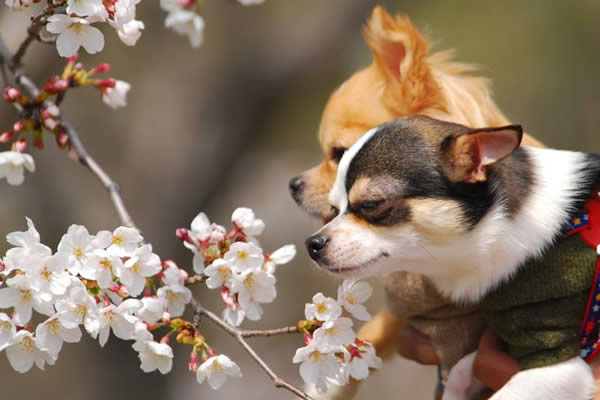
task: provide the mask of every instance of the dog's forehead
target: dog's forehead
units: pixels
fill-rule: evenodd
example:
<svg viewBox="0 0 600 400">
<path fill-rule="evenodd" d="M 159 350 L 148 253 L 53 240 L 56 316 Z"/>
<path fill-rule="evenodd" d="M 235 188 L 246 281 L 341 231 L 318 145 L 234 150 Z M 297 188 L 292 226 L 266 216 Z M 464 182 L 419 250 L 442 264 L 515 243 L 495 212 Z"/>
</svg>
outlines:
<svg viewBox="0 0 600 400">
<path fill-rule="evenodd" d="M 364 145 L 366 143 L 378 132 L 379 127 L 375 127 L 367 132 L 353 145 L 345 152 L 339 163 L 335 181 L 329 195 L 329 200 L 331 204 L 337 207 L 341 214 L 346 210 L 348 203 L 348 196 L 346 188 L 346 179 L 349 168 L 354 158 Z"/>
</svg>

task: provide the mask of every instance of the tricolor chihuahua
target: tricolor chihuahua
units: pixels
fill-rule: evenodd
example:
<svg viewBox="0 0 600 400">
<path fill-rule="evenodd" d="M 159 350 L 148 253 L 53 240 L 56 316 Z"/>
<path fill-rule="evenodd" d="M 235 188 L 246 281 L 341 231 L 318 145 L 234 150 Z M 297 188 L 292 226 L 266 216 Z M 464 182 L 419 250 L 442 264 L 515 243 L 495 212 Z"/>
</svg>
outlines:
<svg viewBox="0 0 600 400">
<path fill-rule="evenodd" d="M 600 181 L 600 156 L 584 153 L 521 147 L 522 129 L 516 125 L 494 128 L 475 129 L 422 116 L 409 116 L 373 128 L 361 137 L 341 158 L 334 185 L 329 195 L 330 204 L 337 210 L 337 216 L 305 242 L 310 256 L 321 267 L 338 276 L 367 276 L 400 270 L 423 274 L 431 279 L 441 292 L 458 303 L 479 303 L 489 324 L 507 344 L 509 352 L 520 361 L 522 369 L 492 399 L 584 400 L 593 397 L 595 385 L 591 370 L 580 356 L 580 327 L 594 282 L 597 260 L 596 249 L 581 243 L 578 235 L 563 236 L 575 214 L 581 211 Z M 469 399 L 477 386 L 470 369 L 475 356 L 471 353 L 452 369 L 444 396 L 446 400 Z"/>
</svg>

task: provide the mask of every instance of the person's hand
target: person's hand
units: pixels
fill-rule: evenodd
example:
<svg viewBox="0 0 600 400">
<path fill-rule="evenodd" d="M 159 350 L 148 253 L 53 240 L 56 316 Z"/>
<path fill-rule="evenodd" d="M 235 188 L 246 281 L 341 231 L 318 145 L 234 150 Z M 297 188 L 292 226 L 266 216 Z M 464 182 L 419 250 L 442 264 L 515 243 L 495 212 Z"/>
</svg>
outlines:
<svg viewBox="0 0 600 400">
<path fill-rule="evenodd" d="M 425 335 L 409 325 L 406 325 L 399 330 L 396 342 L 396 345 L 398 353 L 405 358 L 426 365 L 438 365 L 440 361 L 428 336 Z"/>
<path fill-rule="evenodd" d="M 520 370 L 518 361 L 509 356 L 505 351 L 500 341 L 492 330 L 488 328 L 482 335 L 474 364 L 473 371 L 475 377 L 485 385 L 495 391 L 499 390 L 506 383 Z"/>
</svg>

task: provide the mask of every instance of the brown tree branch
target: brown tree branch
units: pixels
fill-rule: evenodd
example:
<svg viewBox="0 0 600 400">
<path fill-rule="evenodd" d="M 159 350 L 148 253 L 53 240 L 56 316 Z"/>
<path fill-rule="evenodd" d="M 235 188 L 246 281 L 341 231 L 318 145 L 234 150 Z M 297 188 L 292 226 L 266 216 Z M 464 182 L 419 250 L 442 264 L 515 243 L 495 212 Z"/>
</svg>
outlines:
<svg viewBox="0 0 600 400">
<path fill-rule="evenodd" d="M 191 303 L 194 313 L 194 324 L 197 329 L 201 317 L 205 316 L 218 326 L 224 330 L 233 337 L 265 372 L 271 379 L 276 387 L 285 389 L 302 399 L 311 400 L 312 398 L 307 394 L 293 385 L 288 383 L 279 377 L 266 363 L 245 340 L 244 332 L 251 333 L 246 337 L 259 336 L 270 336 L 268 335 L 254 335 L 257 331 L 245 331 L 237 329 L 228 324 L 215 314 L 205 308 L 196 300 L 192 298 Z M 278 334 L 291 332 L 291 328 L 282 328 L 286 331 L 282 331 Z M 273 332 L 278 330 L 273 330 Z"/>
</svg>

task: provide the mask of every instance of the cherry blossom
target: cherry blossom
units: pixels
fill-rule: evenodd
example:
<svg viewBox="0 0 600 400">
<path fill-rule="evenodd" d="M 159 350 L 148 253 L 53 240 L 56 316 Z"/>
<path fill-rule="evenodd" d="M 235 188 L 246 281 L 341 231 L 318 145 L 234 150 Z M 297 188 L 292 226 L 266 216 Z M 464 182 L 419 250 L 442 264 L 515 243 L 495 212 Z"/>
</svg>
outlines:
<svg viewBox="0 0 600 400">
<path fill-rule="evenodd" d="M 66 234 L 62 238 L 57 249 L 59 254 L 64 254 L 66 257 L 66 267 L 74 276 L 82 271 L 90 268 L 86 265 L 88 257 L 96 250 L 106 247 L 109 238 L 101 233 L 97 237 L 90 235 L 86 228 L 81 225 L 71 225 L 68 229 Z"/>
<path fill-rule="evenodd" d="M 6 5 L 10 8 L 16 11 L 22 11 L 24 10 L 32 4 L 33 4 L 33 0 L 5 0 Z"/>
<path fill-rule="evenodd" d="M 162 280 L 165 285 L 184 285 L 185 281 L 188 277 L 188 274 L 184 270 L 179 268 L 176 266 L 171 266 L 163 270 Z M 166 265 L 169 262 L 165 262 Z"/>
<path fill-rule="evenodd" d="M 236 272 L 241 272 L 255 270 L 261 267 L 264 262 L 264 256 L 261 248 L 252 243 L 236 242 L 230 246 L 229 251 L 224 255 L 224 259 L 230 263 Z"/>
<path fill-rule="evenodd" d="M 203 41 L 204 21 L 202 17 L 191 11 L 180 9 L 173 9 L 165 20 L 165 27 L 172 29 L 179 34 L 188 36 L 190 42 L 193 47 L 200 47 Z"/>
<path fill-rule="evenodd" d="M 98 317 L 98 308 L 96 303 L 92 297 L 88 294 L 83 284 L 79 283 L 70 289 L 67 297 L 56 302 L 55 306 L 59 316 L 60 323 L 66 328 L 74 328 L 83 323 L 87 332 L 95 338 L 98 333 L 99 326 Z"/>
<path fill-rule="evenodd" d="M 4 152 L 0 152 L 0 179 L 5 178 L 9 184 L 14 186 L 22 184 L 24 180 L 24 170 L 26 169 L 30 172 L 35 172 L 35 164 L 31 155 L 19 152 L 11 151 L 6 151 Z"/>
<path fill-rule="evenodd" d="M 109 106 L 114 109 L 121 107 L 125 107 L 127 104 L 126 100 L 126 96 L 131 87 L 129 83 L 121 80 L 117 80 L 114 88 L 106 88 L 102 96 L 103 102 Z M 131 228 L 124 228 L 127 229 L 133 229 Z"/>
<path fill-rule="evenodd" d="M 356 336 L 352 328 L 353 323 L 349 318 L 343 317 L 338 319 L 324 322 L 322 326 L 314 332 L 313 336 L 314 340 L 320 344 L 333 347 L 334 346 L 347 345 L 353 343 Z"/>
<path fill-rule="evenodd" d="M 129 291 L 130 295 L 135 296 L 139 295 L 142 291 L 146 282 L 146 277 L 152 276 L 161 271 L 160 259 L 156 254 L 152 253 L 152 247 L 149 243 L 138 248 L 124 264 L 119 277 L 122 283 L 126 285 Z"/>
<path fill-rule="evenodd" d="M 307 303 L 305 307 L 305 315 L 308 320 L 316 319 L 320 321 L 327 321 L 337 319 L 341 315 L 342 311 L 341 307 L 334 299 L 325 296 L 319 292 L 313 296 L 312 303 Z"/>
<path fill-rule="evenodd" d="M 172 365 L 173 353 L 172 349 L 168 344 L 155 342 L 156 341 L 149 341 L 140 346 L 139 356 L 141 363 L 141 369 L 145 372 L 151 372 L 158 369 L 162 375 L 170 372 Z"/>
<path fill-rule="evenodd" d="M 100 30 L 90 25 L 92 21 L 90 18 L 71 17 L 63 14 L 56 14 L 48 17 L 47 32 L 58 34 L 56 44 L 59 55 L 63 57 L 72 57 L 82 45 L 89 54 L 97 53 L 102 50 L 104 46 L 104 38 Z"/>
<path fill-rule="evenodd" d="M 124 340 L 128 340 L 134 337 L 135 329 L 135 325 L 138 319 L 130 314 L 140 307 L 139 301 L 135 299 L 130 299 L 121 303 L 118 307 L 112 304 L 106 306 L 99 310 L 99 342 L 101 347 L 103 347 L 107 341 L 111 328 L 115 336 Z"/>
<path fill-rule="evenodd" d="M 373 368 L 377 369 L 381 367 L 382 361 L 375 353 L 375 349 L 373 345 L 367 342 L 362 342 L 360 348 L 360 354 L 353 356 L 348 366 L 348 372 L 351 377 L 357 380 L 365 379 L 369 374 L 369 368 Z"/>
<path fill-rule="evenodd" d="M 327 391 L 327 384 L 328 378 L 335 378 L 339 371 L 339 364 L 334 353 L 330 352 L 329 348 L 321 346 L 315 340 L 307 345 L 297 350 L 293 358 L 293 363 L 301 363 L 300 368 L 300 375 L 306 383 L 315 385 L 319 393 L 323 393 Z"/>
<path fill-rule="evenodd" d="M 223 386 L 228 376 L 235 377 L 241 377 L 242 375 L 239 366 L 228 357 L 225 355 L 221 354 L 209 358 L 199 366 L 196 375 L 197 382 L 201 384 L 206 380 L 212 389 L 217 390 Z"/>
<path fill-rule="evenodd" d="M 275 251 L 269 255 L 263 266 L 264 270 L 269 273 L 274 273 L 277 265 L 281 265 L 289 263 L 296 255 L 296 249 L 295 245 L 286 245 Z"/>
<path fill-rule="evenodd" d="M 103 5 L 102 0 L 77 0 L 75 1 L 69 1 L 66 10 L 66 14 L 75 14 L 81 16 L 92 16 L 100 13 L 105 10 Z"/>
<path fill-rule="evenodd" d="M 254 212 L 249 208 L 242 207 L 235 210 L 232 215 L 232 221 L 236 227 L 240 228 L 246 235 L 252 236 L 256 236 L 261 234 L 264 230 L 265 226 L 264 222 L 260 219 L 256 219 Z"/>
<path fill-rule="evenodd" d="M 120 26 L 120 28 L 117 31 L 119 37 L 124 44 L 128 46 L 134 46 L 137 42 L 137 41 L 141 36 L 142 32 L 140 31 L 144 30 L 145 26 L 143 22 L 138 20 L 132 20 Z"/>
<path fill-rule="evenodd" d="M 130 257 L 143 240 L 143 238 L 137 229 L 128 227 L 121 227 L 116 228 L 113 232 L 112 231 L 110 244 L 105 251 L 115 256 L 122 257 Z"/>
<path fill-rule="evenodd" d="M 367 282 L 352 280 L 344 280 L 342 284 L 338 289 L 338 302 L 355 318 L 362 321 L 366 321 L 371 319 L 371 315 L 367 312 L 366 307 L 362 304 L 372 295 L 372 287 Z"/>
<path fill-rule="evenodd" d="M 168 313 L 172 316 L 178 316 L 182 315 L 185 309 L 185 305 L 191 301 L 191 291 L 186 287 L 178 285 L 171 285 L 169 286 L 164 286 L 157 290 L 157 294 L 158 298 L 163 300 L 166 305 Z"/>
<path fill-rule="evenodd" d="M 29 285 L 40 298 L 43 302 L 50 302 L 56 296 L 64 295 L 67 289 L 72 282 L 71 277 L 64 269 L 66 262 L 66 257 L 61 254 L 56 254 L 52 256 L 33 256 L 29 258 L 30 271 L 27 275 L 29 279 Z"/>
<path fill-rule="evenodd" d="M 254 271 L 248 271 L 238 275 L 234 275 L 231 291 L 238 294 L 238 298 L 239 304 L 246 309 L 251 300 L 262 303 L 272 302 L 276 296 L 275 277 L 262 270 L 258 270 Z"/>
<path fill-rule="evenodd" d="M 29 285 L 30 281 L 25 275 L 21 274 L 7 280 L 8 287 L 0 289 L 0 308 L 5 308 L 14 307 L 13 319 L 18 326 L 24 326 L 32 318 L 32 309 L 49 316 L 55 313 L 52 304 L 45 302 L 33 291 Z"/>
<path fill-rule="evenodd" d="M 45 349 L 52 357 L 57 358 L 59 353 L 62 348 L 63 342 L 72 343 L 80 342 L 82 336 L 80 328 L 78 326 L 70 328 L 66 328 L 59 320 L 58 315 L 54 315 L 42 323 L 37 326 L 35 336 L 40 347 Z"/>
<path fill-rule="evenodd" d="M 231 266 L 229 262 L 224 259 L 219 258 L 214 261 L 204 270 L 204 274 L 209 277 L 205 282 L 208 288 L 213 289 L 220 287 L 224 285 L 231 286 L 230 282 L 233 274 Z"/>
<path fill-rule="evenodd" d="M 107 251 L 102 249 L 96 249 L 87 257 L 86 268 L 81 271 L 82 276 L 87 279 L 96 280 L 100 288 L 104 289 L 108 288 L 114 284 L 113 274 L 116 276 L 120 274 L 123 267 L 123 263 L 120 257 L 114 256 Z"/>
<path fill-rule="evenodd" d="M 50 365 L 54 365 L 54 359 L 44 350 L 40 348 L 36 339 L 31 332 L 25 330 L 21 330 L 16 333 L 14 344 L 6 348 L 5 352 L 8 360 L 11 365 L 17 372 L 24 373 L 31 369 L 34 363 L 39 368 L 43 370 L 46 362 Z"/>
<path fill-rule="evenodd" d="M 140 300 L 141 306 L 135 313 L 135 315 L 144 321 L 150 324 L 154 323 L 160 319 L 161 319 L 163 314 L 166 309 L 166 302 L 164 298 L 154 297 L 145 297 Z"/>
<path fill-rule="evenodd" d="M 14 343 L 16 333 L 16 326 L 14 322 L 8 315 L 4 313 L 0 313 L 0 351 L 4 350 L 8 346 Z"/>
</svg>

